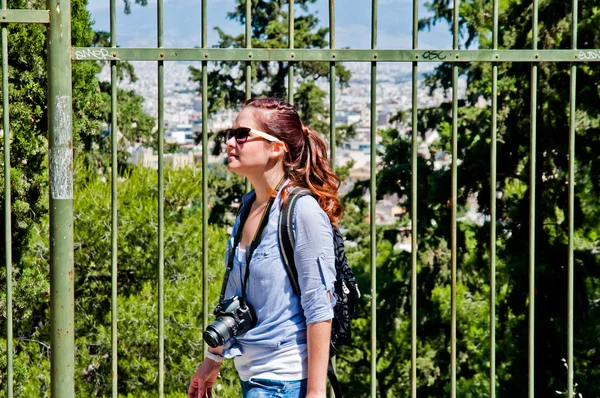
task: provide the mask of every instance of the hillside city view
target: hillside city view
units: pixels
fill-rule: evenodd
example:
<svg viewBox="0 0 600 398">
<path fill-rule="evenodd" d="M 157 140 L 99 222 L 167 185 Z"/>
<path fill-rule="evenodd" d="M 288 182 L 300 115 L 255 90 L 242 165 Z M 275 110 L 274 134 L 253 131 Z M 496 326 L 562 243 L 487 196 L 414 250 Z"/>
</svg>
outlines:
<svg viewBox="0 0 600 398">
<path fill-rule="evenodd" d="M 201 144 L 195 144 L 195 138 L 202 133 L 202 99 L 197 90 L 197 83 L 190 80 L 189 66 L 194 64 L 186 62 L 165 63 L 164 135 L 166 143 L 178 145 L 178 151 L 165 154 L 165 163 L 173 167 L 200 165 L 202 153 Z M 341 187 L 342 191 L 346 190 L 357 181 L 369 179 L 370 173 L 370 63 L 348 63 L 344 65 L 353 73 L 348 88 L 336 88 L 336 125 L 354 125 L 357 135 L 344 143 L 336 151 L 336 166 L 342 166 L 353 160 L 348 179 Z M 390 118 L 399 111 L 410 110 L 412 97 L 410 65 L 380 64 L 377 70 L 377 130 L 390 128 Z M 144 110 L 157 120 L 158 110 L 157 64 L 146 62 L 133 62 L 138 80 L 134 83 L 126 81 L 119 84 L 121 88 L 132 89 L 145 99 Z M 377 223 L 384 225 L 394 224 L 397 217 L 404 213 L 405 209 L 399 205 L 403 199 L 393 195 L 377 202 Z M 129 162 L 153 168 L 158 168 L 158 154 L 138 143 L 129 148 L 130 155 Z M 237 113 L 236 109 L 224 109 L 208 116 L 208 131 L 220 131 L 231 126 Z M 430 94 L 428 89 L 421 87 L 418 93 L 418 108 L 433 108 L 444 101 L 445 97 L 443 90 L 437 90 Z M 427 145 L 438 136 L 435 132 L 427 132 L 427 139 L 419 145 L 419 151 L 423 154 L 428 152 Z M 434 159 L 437 169 L 450 163 L 448 155 L 439 155 Z M 209 163 L 222 163 L 227 160 L 223 152 L 220 157 L 209 156 Z M 328 93 L 330 88 L 328 80 L 322 79 L 317 82 L 321 89 Z M 110 81 L 109 68 L 104 68 L 99 76 L 100 80 Z M 410 127 L 401 124 L 397 126 L 410 140 Z M 459 97 L 464 95 L 466 85 L 464 80 L 459 80 Z M 432 64 L 422 66 L 422 70 L 432 70 Z M 400 245 L 410 250 L 410 245 Z M 384 150 L 378 146 L 378 151 Z"/>
</svg>

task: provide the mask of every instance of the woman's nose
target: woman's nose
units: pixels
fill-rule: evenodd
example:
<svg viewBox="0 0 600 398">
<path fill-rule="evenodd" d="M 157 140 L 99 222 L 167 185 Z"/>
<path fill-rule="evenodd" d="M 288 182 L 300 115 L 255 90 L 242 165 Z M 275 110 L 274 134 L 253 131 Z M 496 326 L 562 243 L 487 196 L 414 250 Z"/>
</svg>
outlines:
<svg viewBox="0 0 600 398">
<path fill-rule="evenodd" d="M 233 137 L 226 138 L 226 142 L 225 142 L 227 147 L 230 148 L 234 148 L 236 144 L 236 141 L 234 136 L 231 136 Z"/>
</svg>

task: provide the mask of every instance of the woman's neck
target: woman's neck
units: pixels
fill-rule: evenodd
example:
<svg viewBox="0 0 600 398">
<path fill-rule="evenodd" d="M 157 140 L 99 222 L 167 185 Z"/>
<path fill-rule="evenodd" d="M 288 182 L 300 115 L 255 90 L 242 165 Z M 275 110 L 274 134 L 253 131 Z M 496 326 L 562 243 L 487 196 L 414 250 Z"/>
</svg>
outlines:
<svg viewBox="0 0 600 398">
<path fill-rule="evenodd" d="M 255 191 L 256 197 L 255 204 L 260 205 L 264 203 L 270 199 L 270 192 L 275 189 L 284 177 L 284 173 L 283 170 L 279 170 L 276 168 L 267 171 L 263 174 L 255 178 L 249 179 Z"/>
</svg>

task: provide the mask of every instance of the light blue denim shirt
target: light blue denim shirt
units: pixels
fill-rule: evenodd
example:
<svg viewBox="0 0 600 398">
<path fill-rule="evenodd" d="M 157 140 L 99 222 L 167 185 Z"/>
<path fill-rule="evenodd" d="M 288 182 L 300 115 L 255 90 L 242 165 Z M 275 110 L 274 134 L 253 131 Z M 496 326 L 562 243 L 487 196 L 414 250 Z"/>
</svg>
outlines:
<svg viewBox="0 0 600 398">
<path fill-rule="evenodd" d="M 234 339 L 224 351 L 225 357 L 234 358 L 235 365 L 241 379 L 259 378 L 285 380 L 299 380 L 307 377 L 307 324 L 333 319 L 333 305 L 327 291 L 332 291 L 335 280 L 335 262 L 332 230 L 329 218 L 311 195 L 298 199 L 292 221 L 295 244 L 294 256 L 301 293 L 301 298 L 296 295 L 285 270 L 278 243 L 278 226 L 281 209 L 281 201 L 278 193 L 269 214 L 269 219 L 261 240 L 252 257 L 250 264 L 250 274 L 246 293 L 248 303 L 256 312 L 257 322 L 255 327 Z M 236 254 L 226 290 L 226 298 L 241 295 L 243 277 L 246 269 L 245 252 L 242 247 Z M 227 247 L 226 260 L 240 223 L 239 217 L 235 222 Z M 247 204 L 253 193 L 248 193 L 242 197 L 243 204 Z"/>
</svg>

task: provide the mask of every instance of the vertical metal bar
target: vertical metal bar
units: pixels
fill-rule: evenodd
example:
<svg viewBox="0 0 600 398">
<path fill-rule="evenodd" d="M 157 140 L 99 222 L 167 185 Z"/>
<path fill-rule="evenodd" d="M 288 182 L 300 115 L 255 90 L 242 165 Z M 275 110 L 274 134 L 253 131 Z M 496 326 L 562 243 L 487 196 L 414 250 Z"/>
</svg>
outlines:
<svg viewBox="0 0 600 398">
<path fill-rule="evenodd" d="M 202 268 L 203 286 L 202 290 L 203 294 L 203 330 L 208 326 L 208 235 L 208 178 L 207 180 L 208 170 L 208 108 L 207 104 L 208 100 L 207 83 L 208 79 L 207 72 L 207 62 L 203 60 L 202 65 Z M 201 26 L 202 32 L 202 48 L 207 48 L 207 0 L 202 0 L 202 22 Z M 203 352 L 207 351 L 208 345 L 203 341 Z"/>
<path fill-rule="evenodd" d="M 251 12 L 252 0 L 246 0 L 246 13 L 245 29 L 246 49 L 252 49 L 251 38 L 251 26 L 252 16 Z M 245 61 L 245 74 L 246 82 L 245 96 L 246 100 L 251 99 L 251 91 L 252 83 L 251 85 L 252 73 L 252 67 L 250 61 Z"/>
<path fill-rule="evenodd" d="M 7 24 L 1 24 L 2 56 L 2 93 L 3 115 L 4 173 L 4 217 L 6 279 L 6 308 L 7 370 L 7 397 L 12 398 L 14 389 L 13 380 L 14 376 L 13 371 L 13 328 L 12 305 L 12 246 L 11 205 L 11 178 L 10 155 L 10 134 L 9 111 L 9 93 L 8 70 L 8 45 Z M 7 0 L 1 0 L 1 9 L 7 9 Z"/>
<path fill-rule="evenodd" d="M 496 219 L 497 221 L 496 206 L 497 174 L 497 102 L 498 94 L 498 63 L 492 62 L 492 109 L 491 132 L 490 165 L 490 298 L 490 321 L 489 319 L 490 334 L 490 398 L 495 398 L 496 363 L 495 336 L 496 321 L 495 317 L 496 293 Z M 493 0 L 493 49 L 498 50 L 498 0 Z"/>
<path fill-rule="evenodd" d="M 158 301 L 159 365 L 159 379 L 158 392 L 159 398 L 164 398 L 164 204 L 165 200 L 164 191 L 164 61 L 158 61 L 158 164 L 158 263 L 159 267 L 158 284 Z M 163 48 L 163 0 L 158 0 L 157 5 L 157 36 L 158 48 Z"/>
<path fill-rule="evenodd" d="M 570 120 L 569 143 L 569 175 L 568 180 L 569 192 L 568 205 L 569 233 L 568 256 L 568 347 L 567 354 L 568 376 L 568 396 L 573 397 L 574 372 L 573 363 L 574 327 L 574 315 L 573 311 L 574 291 L 574 216 L 575 154 L 576 120 L 576 79 L 577 67 L 575 63 L 571 63 L 571 70 L 570 93 Z M 578 0 L 572 0 L 572 49 L 577 49 Z"/>
<path fill-rule="evenodd" d="M 330 161 L 333 169 L 335 170 L 336 160 L 336 85 L 336 62 L 332 61 L 330 64 L 330 133 L 329 137 L 330 145 Z M 330 49 L 335 49 L 335 0 L 329 0 L 329 29 Z"/>
<path fill-rule="evenodd" d="M 458 153 L 457 142 L 458 128 L 457 124 L 458 114 L 458 64 L 453 63 L 452 68 L 453 72 L 452 77 L 452 162 L 451 168 L 452 178 L 451 194 L 452 198 L 451 235 L 451 250 L 452 254 L 451 273 L 451 397 L 456 398 L 456 325 L 457 321 L 456 316 L 456 312 L 457 250 L 457 159 Z M 460 0 L 454 0 L 453 19 L 453 49 L 458 50 L 459 46 L 459 14 Z"/>
<path fill-rule="evenodd" d="M 289 0 L 288 30 L 289 40 L 289 48 L 294 50 L 294 0 Z M 294 75 L 294 65 L 290 60 L 289 64 L 288 77 L 288 102 L 293 105 L 294 101 L 294 87 L 293 83 Z"/>
<path fill-rule="evenodd" d="M 330 144 L 330 164 L 335 173 L 336 161 L 336 62 L 330 62 L 330 104 L 329 108 L 330 122 L 329 142 Z M 330 49 L 335 49 L 335 0 L 329 0 L 329 41 Z M 333 370 L 336 370 L 336 358 L 335 356 L 331 358 Z M 335 396 L 335 392 L 332 386 L 329 394 L 330 398 Z"/>
<path fill-rule="evenodd" d="M 116 61 L 111 61 L 111 173 L 111 277 L 111 354 L 112 376 L 112 398 L 118 398 L 118 308 L 117 304 L 118 296 L 117 282 L 118 268 L 117 258 L 118 248 L 117 244 L 118 220 L 117 206 L 118 200 L 118 192 L 117 188 L 118 180 L 117 135 L 118 135 L 117 114 L 117 65 Z M 116 37 L 116 0 L 110 0 L 110 39 L 112 48 L 117 48 Z"/>
<path fill-rule="evenodd" d="M 371 398 L 377 397 L 377 384 L 376 375 L 377 355 L 376 318 L 377 302 L 376 279 L 376 177 L 375 173 L 376 167 L 376 127 L 377 114 L 376 103 L 377 97 L 376 92 L 377 64 L 374 60 L 371 64 L 371 83 L 370 114 L 370 258 L 371 280 L 371 343 L 370 347 L 371 353 Z M 371 42 L 371 47 L 374 51 L 377 46 L 377 0 L 372 0 Z"/>
<path fill-rule="evenodd" d="M 245 23 L 246 49 L 252 49 L 251 36 L 251 30 L 252 14 L 251 12 L 252 0 L 246 0 L 246 19 Z M 251 91 L 252 87 L 252 66 L 250 61 L 245 61 L 245 76 L 246 80 L 245 95 L 245 99 L 248 100 L 250 99 L 252 95 Z M 248 192 L 251 190 L 251 186 L 250 181 L 246 178 L 244 178 L 245 182 L 245 191 Z"/>
<path fill-rule="evenodd" d="M 537 120 L 537 76 L 538 68 L 537 63 L 532 63 L 531 68 L 531 100 L 530 149 L 530 179 L 529 183 L 530 187 L 529 220 L 530 229 L 529 234 L 529 316 L 528 339 L 528 371 L 529 375 L 528 384 L 528 398 L 534 398 L 534 368 L 535 304 L 535 236 L 536 214 L 535 210 L 536 192 L 536 142 Z M 538 33 L 538 0 L 533 0 L 532 48 L 533 50 L 537 50 Z"/>
<path fill-rule="evenodd" d="M 417 243 L 417 205 L 418 171 L 417 164 L 418 142 L 418 122 L 417 118 L 418 106 L 418 62 L 412 62 L 412 119 L 411 172 L 412 177 L 411 186 L 411 294 L 411 396 L 413 398 L 417 398 L 417 374 L 416 370 L 417 350 L 417 252 L 418 248 Z M 412 46 L 413 50 L 418 50 L 418 0 L 413 0 L 413 29 L 412 33 L 413 39 Z"/>
<path fill-rule="evenodd" d="M 71 37 L 71 0 L 47 0 L 46 5 L 50 13 L 50 24 L 47 31 L 48 55 L 47 59 L 48 77 L 49 160 L 50 250 L 51 323 L 51 396 L 55 398 L 75 397 L 74 382 L 74 257 L 73 232 L 73 157 L 71 61 L 70 57 Z"/>
</svg>

